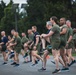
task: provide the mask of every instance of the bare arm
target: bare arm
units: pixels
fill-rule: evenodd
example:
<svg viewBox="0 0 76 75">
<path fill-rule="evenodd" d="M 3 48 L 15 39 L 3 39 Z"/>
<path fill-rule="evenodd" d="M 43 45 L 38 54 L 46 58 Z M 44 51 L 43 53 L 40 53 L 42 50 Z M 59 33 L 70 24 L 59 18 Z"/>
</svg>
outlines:
<svg viewBox="0 0 76 75">
<path fill-rule="evenodd" d="M 55 32 L 51 31 L 47 34 L 46 35 L 42 35 L 44 38 L 52 36 L 54 33 Z"/>
<path fill-rule="evenodd" d="M 18 43 L 16 41 L 14 44 L 11 45 L 14 46 Z"/>
<path fill-rule="evenodd" d="M 67 43 L 71 42 L 72 38 L 72 35 L 71 35 L 68 40 Z"/>
<path fill-rule="evenodd" d="M 68 33 L 67 32 L 67 28 L 63 28 L 63 29 L 60 33 L 60 35 Z"/>
<path fill-rule="evenodd" d="M 66 34 L 67 30 L 67 28 L 63 28 L 63 29 L 60 33 L 60 35 L 65 34 Z"/>
<path fill-rule="evenodd" d="M 14 38 L 13 38 L 9 41 L 7 42 L 10 43 L 14 41 Z"/>
<path fill-rule="evenodd" d="M 39 42 L 39 37 L 36 37 L 36 41 L 35 45 L 37 46 Z"/>
<path fill-rule="evenodd" d="M 1 42 L 0 45 L 3 45 L 4 43 L 5 42 Z"/>
</svg>

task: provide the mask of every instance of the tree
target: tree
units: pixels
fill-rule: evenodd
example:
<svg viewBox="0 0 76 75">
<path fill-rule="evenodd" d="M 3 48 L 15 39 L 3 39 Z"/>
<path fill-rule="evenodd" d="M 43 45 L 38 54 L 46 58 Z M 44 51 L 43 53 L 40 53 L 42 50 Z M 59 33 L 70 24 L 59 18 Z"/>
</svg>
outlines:
<svg viewBox="0 0 76 75">
<path fill-rule="evenodd" d="M 61 0 L 63 1 L 59 0 L 27 0 L 28 5 L 26 9 L 27 13 L 27 18 L 26 19 L 27 23 L 26 21 L 27 28 L 32 27 L 30 26 L 35 25 L 38 27 L 38 31 L 41 32 L 39 33 L 46 32 L 45 27 L 46 21 L 48 21 L 49 20 L 51 16 L 57 16 L 59 20 L 61 17 L 66 17 L 66 19 L 68 19 L 72 20 L 73 23 L 74 17 L 76 12 L 74 11 L 76 11 L 75 8 L 73 8 L 74 3 L 73 6 L 71 2 L 73 0 Z"/>
<path fill-rule="evenodd" d="M 7 33 L 8 35 L 10 32 L 10 30 L 14 28 L 14 13 L 12 11 L 12 6 L 13 2 L 14 1 L 10 0 L 10 2 L 4 10 L 4 16 L 1 20 L 2 29 L 0 30 L 5 30 Z"/>
<path fill-rule="evenodd" d="M 4 2 L 2 1 L 4 0 L 2 0 L 0 6 L 0 21 L 1 19 L 4 15 L 4 10 L 6 6 Z"/>
</svg>

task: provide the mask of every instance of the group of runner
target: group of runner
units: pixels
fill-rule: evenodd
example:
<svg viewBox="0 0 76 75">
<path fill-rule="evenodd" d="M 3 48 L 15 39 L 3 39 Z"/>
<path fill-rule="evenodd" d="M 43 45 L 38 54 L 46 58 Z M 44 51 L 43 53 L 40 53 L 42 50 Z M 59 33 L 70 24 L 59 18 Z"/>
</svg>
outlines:
<svg viewBox="0 0 76 75">
<path fill-rule="evenodd" d="M 24 59 L 24 63 L 27 63 L 32 61 L 33 64 L 31 65 L 33 66 L 39 63 L 38 62 L 40 59 L 42 62 L 42 68 L 37 71 L 45 71 L 46 69 L 47 58 L 45 57 L 47 57 L 49 53 L 53 53 L 52 54 L 54 58 L 54 61 L 51 62 L 54 63 L 56 65 L 56 69 L 51 73 L 55 74 L 53 73 L 58 73 L 62 71 L 69 71 L 69 67 L 75 63 L 76 63 L 76 61 L 74 57 L 72 55 L 72 51 L 75 50 L 76 44 L 76 29 L 72 29 L 71 25 L 71 21 L 70 20 L 66 20 L 66 18 L 60 18 L 59 26 L 57 22 L 58 20 L 56 16 L 52 16 L 49 21 L 46 22 L 46 27 L 48 30 L 45 34 L 41 34 L 41 36 L 37 30 L 37 28 L 38 27 L 34 26 L 33 25 L 31 29 L 28 29 L 27 34 L 28 32 L 28 37 L 27 39 L 26 33 L 22 32 L 21 37 L 22 35 L 22 38 L 20 37 L 18 32 L 13 29 L 12 31 L 11 29 L 11 35 L 6 36 L 6 35 L 5 31 L 2 31 L 1 34 L 2 38 L 1 36 L 0 48 L 1 52 L 2 52 L 4 61 L 3 65 L 8 63 L 8 57 L 11 56 L 9 57 L 13 60 L 13 64 L 12 62 L 11 65 L 18 66 L 19 66 L 19 54 L 23 54 L 22 55 Z M 61 70 L 59 67 L 59 63 L 61 63 L 63 67 Z M 30 56 L 30 60 L 28 59 L 28 55 Z"/>
</svg>

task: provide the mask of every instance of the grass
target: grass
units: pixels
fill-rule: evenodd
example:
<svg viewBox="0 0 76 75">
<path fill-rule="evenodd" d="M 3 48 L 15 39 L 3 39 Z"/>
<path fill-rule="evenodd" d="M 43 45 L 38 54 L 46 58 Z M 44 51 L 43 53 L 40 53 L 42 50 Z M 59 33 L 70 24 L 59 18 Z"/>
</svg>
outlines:
<svg viewBox="0 0 76 75">
<path fill-rule="evenodd" d="M 76 52 L 71 55 L 76 56 Z"/>
</svg>

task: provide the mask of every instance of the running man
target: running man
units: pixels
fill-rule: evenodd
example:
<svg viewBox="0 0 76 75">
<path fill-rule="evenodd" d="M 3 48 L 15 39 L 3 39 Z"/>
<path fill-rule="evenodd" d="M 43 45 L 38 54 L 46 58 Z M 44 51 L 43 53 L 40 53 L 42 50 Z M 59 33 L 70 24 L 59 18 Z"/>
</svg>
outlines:
<svg viewBox="0 0 76 75">
<path fill-rule="evenodd" d="M 26 56 L 25 53 L 26 51 L 24 47 L 24 44 L 28 42 L 28 38 L 27 38 L 25 33 L 24 32 L 20 35 L 22 35 L 21 44 L 22 42 L 22 48 L 21 53 L 24 59 L 24 63 L 25 61 Z"/>
<path fill-rule="evenodd" d="M 41 36 L 42 47 L 44 51 L 46 48 L 45 44 L 46 46 L 46 44 L 49 45 L 50 45 L 51 42 L 50 41 L 51 38 L 50 37 L 44 38 L 42 38 L 42 37 L 43 33 Z M 52 23 L 49 21 L 47 21 L 46 26 L 46 27 L 48 30 L 46 34 L 44 35 L 49 34 L 50 30 L 51 32 L 52 27 Z"/>
<path fill-rule="evenodd" d="M 0 45 L 1 51 L 3 55 L 4 62 L 3 65 L 6 64 L 7 64 L 6 53 L 6 44 L 8 41 L 8 37 L 7 39 L 5 31 L 2 31 L 1 34 L 2 38 L 1 36 L 1 41 Z"/>
<path fill-rule="evenodd" d="M 43 38 L 43 35 L 45 34 L 41 34 L 40 37 L 41 38 L 43 51 L 44 51 L 43 58 L 42 68 L 38 70 L 41 71 L 45 71 L 46 70 L 46 66 L 47 58 L 46 58 L 51 51 L 48 47 L 48 44 L 50 45 L 51 38 L 49 37 Z M 48 30 L 46 34 L 45 35 L 49 34 L 50 30 L 51 32 L 52 27 L 52 23 L 49 21 L 46 22 L 46 27 Z M 46 46 L 46 42 L 48 43 Z M 45 53 L 46 48 L 47 50 Z"/>
<path fill-rule="evenodd" d="M 63 60 L 65 65 L 63 65 L 63 69 L 60 71 L 69 71 L 68 64 L 67 66 L 68 60 L 66 55 L 66 51 L 65 47 L 67 42 L 67 38 L 68 28 L 66 24 L 66 19 L 64 18 L 60 18 L 60 30 L 61 28 L 60 37 L 61 41 L 60 46 L 60 56 L 62 57 L 62 61 Z"/>
<path fill-rule="evenodd" d="M 74 57 L 72 55 L 72 51 L 74 47 L 73 34 L 73 30 L 71 26 L 71 22 L 72 21 L 68 20 L 67 19 L 66 24 L 68 27 L 68 32 L 67 39 L 66 50 L 67 48 L 66 52 L 68 56 L 68 66 L 70 66 L 76 62 Z M 70 64 L 70 59 L 72 62 Z"/>
<path fill-rule="evenodd" d="M 48 33 L 50 34 L 45 35 L 44 33 L 43 38 L 50 37 L 51 37 L 51 42 L 52 50 L 52 54 L 53 54 L 56 65 L 56 67 L 55 71 L 51 72 L 54 73 L 52 74 L 60 72 L 60 69 L 58 63 L 59 65 L 59 59 L 60 53 L 59 55 L 60 51 L 59 53 L 60 40 L 60 29 L 58 25 L 57 24 L 57 17 L 54 16 L 50 18 L 50 20 L 53 25 L 53 26 L 50 32 Z M 45 57 L 44 55 L 45 58 L 48 53 L 47 49 L 46 51 L 45 49 L 44 53 Z M 42 69 L 39 69 L 42 70 L 44 69 L 45 71 L 46 69 L 43 65 Z"/>
<path fill-rule="evenodd" d="M 39 56 L 40 54 L 40 38 L 35 36 L 39 35 L 39 31 L 38 33 L 37 28 L 36 26 L 32 26 L 32 30 L 34 34 L 34 44 L 37 48 Z"/>
<path fill-rule="evenodd" d="M 14 62 L 13 61 L 12 65 L 17 66 L 19 66 L 19 55 L 21 51 L 21 39 L 19 35 L 18 36 L 18 32 L 14 32 L 15 40 L 15 42 L 11 45 L 14 46 L 14 53 L 15 51 Z"/>
</svg>

